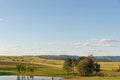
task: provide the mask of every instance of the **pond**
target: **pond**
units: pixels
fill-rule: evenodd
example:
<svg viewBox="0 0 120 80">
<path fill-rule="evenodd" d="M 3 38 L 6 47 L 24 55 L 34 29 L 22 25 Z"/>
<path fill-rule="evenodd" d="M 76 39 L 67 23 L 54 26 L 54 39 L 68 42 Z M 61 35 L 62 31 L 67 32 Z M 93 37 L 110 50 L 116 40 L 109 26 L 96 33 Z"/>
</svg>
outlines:
<svg viewBox="0 0 120 80">
<path fill-rule="evenodd" d="M 64 78 L 60 77 L 53 77 L 39 76 L 0 76 L 0 80 L 64 80 Z"/>
</svg>

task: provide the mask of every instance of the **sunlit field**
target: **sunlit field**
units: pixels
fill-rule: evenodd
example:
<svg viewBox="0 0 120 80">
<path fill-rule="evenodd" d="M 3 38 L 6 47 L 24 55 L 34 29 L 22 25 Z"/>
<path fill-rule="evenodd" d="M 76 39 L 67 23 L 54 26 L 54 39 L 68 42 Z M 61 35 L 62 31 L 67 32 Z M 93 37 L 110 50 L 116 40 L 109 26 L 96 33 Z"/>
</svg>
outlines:
<svg viewBox="0 0 120 80">
<path fill-rule="evenodd" d="M 101 70 L 114 70 L 118 69 L 118 68 L 120 64 L 120 62 L 99 62 L 100 65 L 101 63 Z"/>
<path fill-rule="evenodd" d="M 67 74 L 63 71 L 62 67 L 64 62 L 64 60 L 57 60 L 51 59 L 47 59 L 36 57 L 16 57 L 14 56 L 10 57 L 6 57 L 2 56 L 1 58 L 0 56 L 0 75 L 14 75 L 18 74 L 16 70 L 16 64 L 21 63 L 34 65 L 35 66 L 35 70 L 33 74 L 33 75 L 40 76 L 59 76 L 64 77 L 68 79 L 83 80 L 118 80 L 120 79 L 119 75 L 120 77 L 120 72 L 115 71 L 118 69 L 120 62 L 98 62 L 101 66 L 101 73 L 102 71 L 105 75 L 105 77 L 79 77 L 76 73 L 76 75 L 71 74 Z"/>
</svg>

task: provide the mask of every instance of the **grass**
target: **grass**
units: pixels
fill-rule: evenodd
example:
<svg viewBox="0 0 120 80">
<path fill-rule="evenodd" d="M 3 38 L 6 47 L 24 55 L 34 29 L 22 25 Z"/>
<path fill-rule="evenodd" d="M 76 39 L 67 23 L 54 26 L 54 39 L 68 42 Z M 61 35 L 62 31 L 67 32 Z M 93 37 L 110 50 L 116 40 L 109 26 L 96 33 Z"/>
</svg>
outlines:
<svg viewBox="0 0 120 80">
<path fill-rule="evenodd" d="M 99 62 L 99 63 L 101 66 L 101 70 L 114 70 L 118 69 L 118 68 L 120 64 L 120 62 Z"/>
<path fill-rule="evenodd" d="M 10 74 L 14 75 L 19 73 L 16 72 L 16 66 L 17 62 L 21 62 L 27 64 L 31 64 L 35 66 L 35 72 L 31 75 L 42 76 L 63 76 L 64 72 L 62 68 L 63 61 L 61 60 L 44 59 L 43 58 L 35 57 L 16 57 L 14 56 L 10 57 L 6 57 L 2 56 L 1 58 L 0 56 L 0 74 L 8 75 Z"/>
<path fill-rule="evenodd" d="M 37 57 L 33 56 L 35 57 L 20 57 L 14 56 L 10 57 L 2 56 L 0 58 L 0 75 L 14 75 L 19 74 L 16 71 L 16 66 L 17 62 L 21 62 L 27 64 L 31 64 L 35 66 L 35 73 L 34 71 L 33 75 L 40 76 L 57 76 L 64 77 L 68 79 L 75 80 L 119 80 L 120 78 L 120 72 L 115 72 L 116 69 L 118 69 L 118 64 L 119 66 L 120 62 L 99 62 L 100 65 L 101 63 L 101 68 L 102 72 L 106 74 L 108 76 L 106 77 L 80 77 L 77 75 L 72 74 L 66 75 L 62 68 L 62 66 L 64 62 L 63 60 L 57 60 L 49 59 L 45 59 Z"/>
<path fill-rule="evenodd" d="M 120 80 L 120 77 L 80 77 L 76 79 L 74 80 Z"/>
</svg>

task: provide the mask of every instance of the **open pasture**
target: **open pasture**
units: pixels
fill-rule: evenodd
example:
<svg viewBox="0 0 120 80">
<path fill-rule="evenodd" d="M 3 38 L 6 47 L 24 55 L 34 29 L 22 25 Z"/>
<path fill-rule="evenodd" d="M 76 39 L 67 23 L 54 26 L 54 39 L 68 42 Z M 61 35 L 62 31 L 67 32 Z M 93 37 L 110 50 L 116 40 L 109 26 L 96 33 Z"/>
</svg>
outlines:
<svg viewBox="0 0 120 80">
<path fill-rule="evenodd" d="M 101 66 L 101 70 L 115 70 L 119 68 L 120 62 L 98 62 Z"/>
<path fill-rule="evenodd" d="M 2 56 L 1 58 L 0 56 L 0 75 L 14 75 L 19 74 L 16 71 L 16 64 L 20 62 L 26 64 L 30 64 L 35 66 L 35 70 L 33 74 L 33 75 L 40 76 L 59 76 L 74 80 L 120 80 L 120 72 L 116 72 L 115 70 L 117 70 L 120 64 L 120 62 L 98 62 L 101 66 L 101 71 L 102 69 L 101 73 L 102 72 L 107 76 L 103 77 L 80 77 L 77 75 L 70 75 L 72 74 L 65 75 L 67 74 L 63 71 L 62 67 L 64 62 L 65 61 L 61 60 L 48 59 L 40 58 L 35 56 L 31 57 L 25 57 L 27 56 L 21 57 L 22 56 L 18 57 L 15 56 L 7 57 Z"/>
</svg>

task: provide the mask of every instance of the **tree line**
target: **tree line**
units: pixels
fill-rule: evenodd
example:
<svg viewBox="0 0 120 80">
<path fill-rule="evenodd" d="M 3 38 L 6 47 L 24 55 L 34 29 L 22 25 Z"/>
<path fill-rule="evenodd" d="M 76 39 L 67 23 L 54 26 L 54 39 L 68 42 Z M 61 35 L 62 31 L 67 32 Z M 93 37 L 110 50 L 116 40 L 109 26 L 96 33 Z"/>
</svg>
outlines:
<svg viewBox="0 0 120 80">
<path fill-rule="evenodd" d="M 98 64 L 93 56 L 89 56 L 87 57 L 81 57 L 77 59 L 75 58 L 69 58 L 65 59 L 63 67 L 64 71 L 68 74 L 69 73 L 78 73 L 78 75 L 83 76 L 88 76 L 98 74 L 100 71 L 100 64 Z"/>
<path fill-rule="evenodd" d="M 32 75 L 35 69 L 36 68 L 32 65 L 28 64 L 28 65 L 20 63 L 16 65 L 16 68 L 19 75 Z"/>
</svg>

